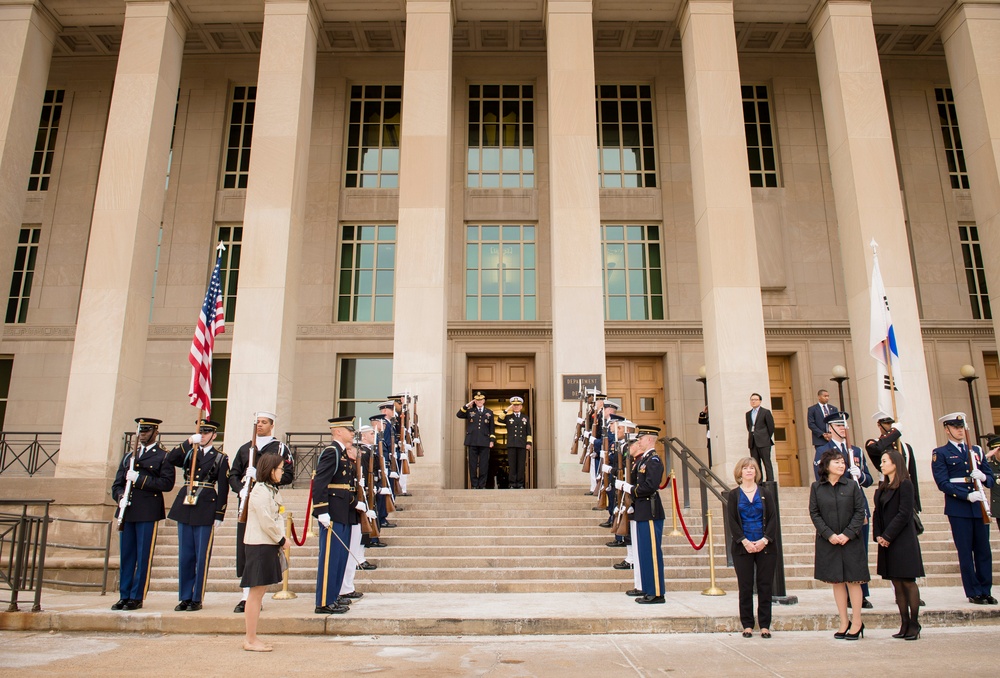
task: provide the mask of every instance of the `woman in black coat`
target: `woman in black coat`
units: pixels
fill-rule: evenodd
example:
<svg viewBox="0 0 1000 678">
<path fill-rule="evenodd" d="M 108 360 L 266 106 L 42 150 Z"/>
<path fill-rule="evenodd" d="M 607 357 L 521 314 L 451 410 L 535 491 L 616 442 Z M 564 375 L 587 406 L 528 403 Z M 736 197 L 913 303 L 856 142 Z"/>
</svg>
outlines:
<svg viewBox="0 0 1000 678">
<path fill-rule="evenodd" d="M 895 591 L 895 596 L 901 619 L 901 629 L 893 637 L 908 640 L 918 640 L 921 626 L 918 622 L 919 594 L 916 578 L 924 576 L 921 554 L 914 521 L 914 488 L 901 455 L 896 449 L 889 449 L 882 454 L 880 467 L 884 476 L 875 493 L 872 532 L 878 545 L 877 572 L 882 578 L 891 580 Z"/>
<path fill-rule="evenodd" d="M 854 640 L 863 637 L 864 625 L 861 620 L 862 598 L 861 584 L 870 579 L 864 543 L 860 539 L 865 517 L 865 500 L 859 484 L 845 475 L 846 462 L 840 451 L 834 449 L 824 453 L 820 459 L 820 481 L 811 485 L 809 509 L 812 521 L 817 530 L 814 575 L 817 580 L 832 584 L 840 619 L 840 628 L 834 638 Z M 849 623 L 847 609 L 848 595 L 852 606 L 852 616 Z"/>
<path fill-rule="evenodd" d="M 777 515 L 772 495 L 757 484 L 762 476 L 757 462 L 750 457 L 745 457 L 736 462 L 734 469 L 734 479 L 740 484 L 729 492 L 726 508 L 728 528 L 732 537 L 731 551 L 738 582 L 740 619 L 743 627 L 743 637 L 751 638 L 754 625 L 753 606 L 753 589 L 756 580 L 758 596 L 757 621 L 760 627 L 762 638 L 770 638 L 772 582 L 776 564 Z"/>
</svg>

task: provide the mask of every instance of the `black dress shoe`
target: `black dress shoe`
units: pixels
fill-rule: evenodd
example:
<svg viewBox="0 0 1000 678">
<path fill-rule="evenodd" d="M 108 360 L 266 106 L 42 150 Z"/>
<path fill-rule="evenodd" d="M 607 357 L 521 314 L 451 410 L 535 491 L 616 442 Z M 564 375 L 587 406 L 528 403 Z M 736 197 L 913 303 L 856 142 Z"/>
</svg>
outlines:
<svg viewBox="0 0 1000 678">
<path fill-rule="evenodd" d="M 639 589 L 631 589 L 626 592 L 626 596 L 635 597 L 640 597 L 645 595 L 643 590 Z"/>
<path fill-rule="evenodd" d="M 110 607 L 112 608 L 110 609 L 118 611 L 123 610 L 125 605 L 129 601 L 126 599 L 120 599 Z"/>
<path fill-rule="evenodd" d="M 979 605 L 983 605 L 987 604 L 986 598 L 984 596 L 980 596 L 976 595 L 978 596 L 973 596 L 968 598 L 968 602 Z"/>
<path fill-rule="evenodd" d="M 411 493 L 405 492 L 398 495 L 404 497 L 409 497 L 413 495 L 409 494 Z"/>
<path fill-rule="evenodd" d="M 641 604 L 662 604 L 666 602 L 664 596 L 650 596 L 646 595 L 635 599 L 635 602 Z"/>
<path fill-rule="evenodd" d="M 599 524 L 599 527 L 605 528 L 609 528 L 613 525 L 610 519 L 606 521 Z"/>
<path fill-rule="evenodd" d="M 141 609 L 143 605 L 142 600 L 132 599 L 126 601 L 123 609 L 127 611 L 133 611 L 139 609 Z"/>
<path fill-rule="evenodd" d="M 585 496 L 592 496 L 595 494 L 591 491 L 589 491 L 585 493 Z"/>
<path fill-rule="evenodd" d="M 203 606 L 201 602 L 193 601 L 187 605 L 187 611 L 197 611 L 201 610 Z"/>
<path fill-rule="evenodd" d="M 364 593 L 356 590 L 349 593 L 342 594 L 341 598 L 354 599 L 359 599 L 363 597 Z"/>
<path fill-rule="evenodd" d="M 594 511 L 604 511 L 608 510 L 606 508 L 602 508 L 598 506 L 592 507 L 593 512 Z"/>
<path fill-rule="evenodd" d="M 986 603 L 987 604 L 994 605 L 998 605 L 998 600 L 994 597 L 988 594 L 983 597 Z"/>
<path fill-rule="evenodd" d="M 350 606 L 353 601 L 349 598 L 345 596 L 339 596 L 337 599 L 336 604 L 342 606 Z"/>
<path fill-rule="evenodd" d="M 356 570 L 374 570 L 378 567 L 376 564 L 366 561 L 356 566 Z"/>
<path fill-rule="evenodd" d="M 619 563 L 613 564 L 613 568 L 617 570 L 629 570 L 634 569 L 632 564 L 624 560 Z"/>
<path fill-rule="evenodd" d="M 234 609 L 234 613 L 244 613 L 245 611 L 245 607 L 246 601 L 241 600 L 235 607 Z"/>
<path fill-rule="evenodd" d="M 606 546 L 611 547 L 626 547 L 626 546 L 625 542 L 621 541 L 611 541 L 606 543 Z"/>
<path fill-rule="evenodd" d="M 395 505 L 394 508 L 394 512 L 402 512 L 406 510 L 404 507 L 397 505 Z"/>
<path fill-rule="evenodd" d="M 873 609 L 873 605 L 867 598 L 863 598 L 862 604 L 862 608 L 865 609 Z"/>
<path fill-rule="evenodd" d="M 317 606 L 315 609 L 315 614 L 344 614 L 350 609 L 346 606 L 334 604 L 335 605 Z"/>
<path fill-rule="evenodd" d="M 187 611 L 188 607 L 192 602 L 189 600 L 182 600 L 175 606 L 174 611 Z"/>
<path fill-rule="evenodd" d="M 380 541 L 372 543 L 368 543 L 368 548 L 381 548 L 386 547 L 389 545 L 387 543 Z"/>
<path fill-rule="evenodd" d="M 379 525 L 380 530 L 381 529 L 386 528 L 393 528 L 397 527 L 397 524 L 393 523 L 386 522 Z"/>
</svg>

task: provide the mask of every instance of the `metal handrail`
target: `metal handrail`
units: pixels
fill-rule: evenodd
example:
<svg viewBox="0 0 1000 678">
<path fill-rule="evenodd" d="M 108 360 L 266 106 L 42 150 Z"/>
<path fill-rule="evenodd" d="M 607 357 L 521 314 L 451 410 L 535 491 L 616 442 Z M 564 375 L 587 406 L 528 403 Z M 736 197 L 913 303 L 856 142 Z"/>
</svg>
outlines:
<svg viewBox="0 0 1000 678">
<path fill-rule="evenodd" d="M 727 564 L 730 568 L 733 564 L 730 543 L 730 535 L 727 517 L 728 493 L 732 489 L 683 443 L 678 437 L 658 439 L 680 460 L 682 470 L 679 475 L 682 485 L 684 508 L 690 508 L 690 496 L 689 473 L 693 474 L 698 480 L 700 495 L 703 526 L 708 524 L 708 495 L 710 491 L 722 504 L 721 516 L 723 527 Z M 668 455 L 667 473 L 670 471 L 670 456 Z"/>
<path fill-rule="evenodd" d="M 49 517 L 49 508 L 54 500 L 48 499 L 8 499 L 0 501 L 0 507 L 19 507 L 19 513 L 8 513 L 0 508 L 0 524 L 7 527 L 0 532 L 0 545 L 4 544 L 10 534 L 10 549 L 4 561 L 6 566 L 0 569 L 0 579 L 12 590 L 7 612 L 18 612 L 18 594 L 23 591 L 34 591 L 33 613 L 42 609 L 40 603 L 45 561 L 48 524 L 52 521 Z M 45 512 L 41 516 L 29 514 L 29 507 L 42 507 Z"/>
<path fill-rule="evenodd" d="M 289 432 L 285 434 L 285 443 L 292 455 L 294 473 L 293 488 L 304 484 L 308 486 L 322 451 L 333 442 L 329 432 L 326 432 Z"/>
<path fill-rule="evenodd" d="M 0 475 L 13 468 L 16 473 L 22 472 L 30 478 L 43 469 L 50 465 L 54 468 L 57 463 L 57 458 L 60 450 L 61 432 L 30 432 L 0 431 Z"/>
<path fill-rule="evenodd" d="M 60 580 L 46 579 L 41 580 L 46 584 L 55 584 L 63 586 L 86 588 L 101 588 L 101 596 L 106 595 L 109 567 L 111 540 L 114 521 L 108 520 L 91 520 L 60 518 L 54 518 L 52 522 L 101 525 L 105 525 L 105 542 L 103 546 L 86 546 L 74 544 L 65 544 L 52 542 L 48 544 L 48 548 L 61 548 L 84 551 L 104 551 L 104 558 L 102 579 L 100 583 L 78 582 L 68 582 Z"/>
</svg>

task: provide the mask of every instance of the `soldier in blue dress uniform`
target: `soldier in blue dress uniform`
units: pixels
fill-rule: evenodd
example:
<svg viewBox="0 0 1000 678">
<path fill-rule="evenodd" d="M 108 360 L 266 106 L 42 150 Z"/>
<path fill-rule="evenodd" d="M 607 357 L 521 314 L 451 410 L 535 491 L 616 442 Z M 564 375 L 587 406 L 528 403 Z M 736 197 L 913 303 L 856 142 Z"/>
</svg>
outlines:
<svg viewBox="0 0 1000 678">
<path fill-rule="evenodd" d="M 381 465 L 379 461 L 379 454 L 385 462 L 388 470 L 389 441 L 384 437 L 387 429 L 387 421 L 384 415 L 379 414 L 369 417 L 370 424 L 374 430 L 376 440 L 373 449 L 372 471 L 370 480 L 375 491 L 377 521 L 380 529 L 389 525 L 386 496 L 392 496 L 391 488 L 381 473 Z M 384 547 L 388 545 L 380 540 L 380 536 L 370 539 L 368 546 L 376 548 Z M 367 464 L 364 470 L 367 474 Z"/>
<path fill-rule="evenodd" d="M 844 458 L 847 472 L 862 489 L 872 486 L 874 479 L 867 466 L 864 455 L 859 447 L 854 445 L 850 445 L 850 456 L 847 452 L 848 443 L 847 439 L 848 423 L 850 417 L 849 413 L 833 411 L 824 418 L 830 438 L 826 444 L 817 448 L 815 452 L 814 465 L 814 471 L 817 481 L 821 482 L 819 476 L 819 465 L 821 457 L 825 452 L 835 449 L 841 453 Z M 870 542 L 869 538 L 871 514 L 867 496 L 862 492 L 865 504 L 865 520 L 862 528 L 861 539 L 867 556 Z M 867 583 L 862 583 L 862 609 L 872 609 L 873 605 L 869 599 L 869 587 Z"/>
<path fill-rule="evenodd" d="M 636 602 L 642 604 L 664 604 L 664 569 L 662 555 L 662 536 L 665 514 L 658 492 L 664 466 L 654 447 L 661 429 L 652 426 L 640 425 L 637 432 L 637 438 L 630 448 L 630 454 L 635 460 L 635 472 L 634 483 L 628 483 L 622 480 L 615 480 L 616 488 L 630 494 L 634 511 L 631 515 L 636 524 L 636 536 L 643 595 L 635 598 Z"/>
<path fill-rule="evenodd" d="M 345 572 L 350 556 L 349 547 L 352 525 L 358 523 L 356 488 L 356 469 L 347 449 L 352 448 L 355 429 L 353 415 L 329 419 L 333 442 L 322 452 L 317 465 L 313 488 L 313 514 L 319 524 L 319 550 L 317 576 L 315 614 L 342 614 L 349 610 L 350 600 L 340 596 Z"/>
<path fill-rule="evenodd" d="M 227 509 L 229 465 L 228 455 L 212 446 L 220 423 L 203 418 L 199 423 L 199 431 L 167 454 L 167 463 L 181 469 L 182 485 L 167 517 L 177 522 L 179 549 L 179 602 L 174 611 L 201 611 L 205 590 L 215 528 L 221 526 Z M 189 497 L 192 462 L 194 466 L 193 504 Z"/>
<path fill-rule="evenodd" d="M 120 503 L 128 481 L 132 482 L 120 534 L 120 599 L 112 606 L 113 610 L 135 610 L 141 608 L 148 588 L 149 574 L 156 537 L 157 523 L 165 518 L 164 493 L 173 489 L 175 478 L 174 467 L 166 461 L 167 452 L 157 442 L 159 419 L 140 417 L 135 420 L 138 425 L 138 443 L 135 453 L 126 453 L 118 469 L 111 490 L 114 501 Z"/>
<path fill-rule="evenodd" d="M 525 489 L 525 476 L 526 458 L 532 447 L 532 437 L 530 421 L 522 412 L 523 404 L 523 398 L 516 396 L 510 398 L 510 406 L 501 421 L 506 428 L 506 440 L 509 468 L 509 489 Z"/>
<path fill-rule="evenodd" d="M 495 421 L 493 411 L 485 407 L 485 396 L 481 391 L 474 392 L 473 400 L 462 407 L 457 414 L 458 418 L 466 420 L 466 431 L 464 443 L 468 450 L 469 468 L 469 480 L 471 489 L 486 489 L 489 472 L 489 463 L 490 451 L 495 443 Z"/>
<path fill-rule="evenodd" d="M 379 514 L 379 528 L 394 528 L 398 525 L 388 521 L 388 502 L 385 497 L 391 497 L 395 508 L 399 510 L 395 505 L 396 496 L 395 487 L 399 477 L 396 452 L 398 444 L 398 420 L 395 415 L 395 403 L 390 400 L 380 404 L 379 409 L 381 420 L 380 427 L 375 427 L 380 431 L 379 438 L 379 444 L 386 471 L 385 477 L 380 477 L 380 482 L 384 484 L 380 490 L 381 503 L 382 508 Z"/>
<path fill-rule="evenodd" d="M 966 441 L 966 415 L 960 411 L 939 418 L 949 439 L 946 444 L 932 451 L 932 470 L 937 487 L 945 494 L 944 512 L 948 517 L 957 551 L 964 591 L 970 603 L 995 605 L 999 601 L 991 595 L 992 579 L 992 558 L 989 539 L 990 521 L 983 521 L 981 504 L 989 499 L 977 489 L 976 480 L 984 489 L 993 487 L 995 479 L 980 447 L 973 445 L 971 449 L 976 464 L 970 464 L 970 456 Z"/>
</svg>

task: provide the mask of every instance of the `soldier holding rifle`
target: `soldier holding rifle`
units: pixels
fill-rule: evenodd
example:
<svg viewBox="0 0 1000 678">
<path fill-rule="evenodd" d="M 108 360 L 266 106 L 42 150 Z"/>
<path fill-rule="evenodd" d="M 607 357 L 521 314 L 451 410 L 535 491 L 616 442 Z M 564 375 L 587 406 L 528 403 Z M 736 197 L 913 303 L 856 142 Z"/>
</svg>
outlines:
<svg viewBox="0 0 1000 678">
<path fill-rule="evenodd" d="M 185 481 L 174 501 L 168 517 L 177 522 L 179 549 L 179 602 L 174 611 L 197 611 L 202 609 L 202 602 L 205 591 L 214 529 L 221 526 L 227 509 L 229 465 L 228 457 L 220 450 L 216 450 L 212 445 L 220 424 L 212 420 L 200 419 L 198 432 L 167 454 L 167 462 L 175 467 L 181 468 Z"/>
<path fill-rule="evenodd" d="M 248 497 L 256 478 L 255 461 L 268 452 L 282 456 L 284 464 L 279 486 L 290 485 L 294 480 L 293 460 L 289 449 L 273 436 L 276 415 L 272 412 L 260 411 L 255 414 L 252 439 L 239 448 L 233 460 L 228 480 L 231 488 L 240 498 L 240 519 L 237 525 L 236 576 L 242 578 L 246 558 L 244 537 L 246 528 L 245 519 Z M 242 598 L 234 609 L 234 613 L 243 613 L 250 589 L 246 586 L 242 591 Z"/>
<path fill-rule="evenodd" d="M 630 454 L 635 461 L 633 482 L 629 483 L 622 480 L 615 480 L 616 487 L 631 496 L 641 580 L 643 595 L 635 597 L 636 602 L 642 604 L 664 604 L 664 572 L 662 554 L 662 534 L 665 515 L 658 491 L 664 465 L 656 451 L 656 440 L 660 432 L 658 427 L 639 425 L 636 440 L 630 447 Z"/>
<path fill-rule="evenodd" d="M 995 483 L 993 472 L 986 462 L 981 448 L 970 444 L 965 413 L 955 412 L 940 418 L 948 438 L 947 444 L 932 450 L 932 470 L 936 484 L 945 495 L 944 512 L 948 517 L 957 552 L 964 591 L 970 603 L 996 605 L 998 601 L 991 595 L 992 579 L 992 558 L 989 539 L 990 520 L 985 488 L 991 488 Z"/>
<path fill-rule="evenodd" d="M 136 419 L 137 429 L 133 450 L 124 457 L 118 469 L 111 490 L 113 499 L 119 504 L 118 517 L 120 534 L 120 599 L 112 606 L 113 610 L 134 610 L 142 608 L 144 598 L 148 588 L 148 576 L 156 537 L 157 523 L 165 517 L 163 494 L 173 488 L 175 480 L 174 468 L 166 460 L 167 452 L 157 442 L 159 419 L 141 417 Z"/>
</svg>

